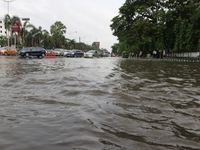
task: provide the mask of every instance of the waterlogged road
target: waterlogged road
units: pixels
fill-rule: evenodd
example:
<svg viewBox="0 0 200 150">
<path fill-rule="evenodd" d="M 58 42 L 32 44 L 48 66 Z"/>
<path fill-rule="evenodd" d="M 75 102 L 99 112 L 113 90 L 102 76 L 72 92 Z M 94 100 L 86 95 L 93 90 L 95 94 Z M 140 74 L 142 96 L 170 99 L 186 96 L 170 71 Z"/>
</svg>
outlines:
<svg viewBox="0 0 200 150">
<path fill-rule="evenodd" d="M 73 149 L 88 150 L 151 150 L 196 150 L 200 149 L 200 63 L 176 62 L 171 62 L 148 60 L 141 60 L 114 58 L 99 58 L 95 59 L 75 58 L 35 59 L 21 59 L 17 57 L 1 56 L 0 59 L 0 150 L 22 150 L 33 149 L 42 150 L 46 149 L 51 150 L 69 150 Z"/>
</svg>

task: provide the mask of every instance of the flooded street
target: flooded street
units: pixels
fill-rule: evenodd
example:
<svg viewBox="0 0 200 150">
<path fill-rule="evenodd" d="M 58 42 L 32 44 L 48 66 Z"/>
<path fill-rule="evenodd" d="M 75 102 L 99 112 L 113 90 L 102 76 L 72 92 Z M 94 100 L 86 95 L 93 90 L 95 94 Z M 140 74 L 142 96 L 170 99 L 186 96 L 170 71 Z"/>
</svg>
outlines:
<svg viewBox="0 0 200 150">
<path fill-rule="evenodd" d="M 6 56 L 0 56 L 0 150 L 74 150 L 177 150 L 200 150 L 200 63 L 184 62 L 175 62 L 148 60 L 142 60 L 115 58 L 96 58 L 92 59 L 80 58 L 32 59 L 21 59 L 18 57 Z"/>
</svg>

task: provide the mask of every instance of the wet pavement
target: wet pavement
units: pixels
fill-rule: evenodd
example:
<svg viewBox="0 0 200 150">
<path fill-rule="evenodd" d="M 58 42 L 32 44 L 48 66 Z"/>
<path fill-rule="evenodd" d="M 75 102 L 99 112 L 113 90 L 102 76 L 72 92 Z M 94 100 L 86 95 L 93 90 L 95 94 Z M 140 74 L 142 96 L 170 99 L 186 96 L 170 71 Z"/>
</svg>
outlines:
<svg viewBox="0 0 200 150">
<path fill-rule="evenodd" d="M 69 150 L 73 149 L 82 150 L 175 150 L 196 150 L 200 149 L 200 63 L 182 62 L 174 62 L 151 60 L 145 60 L 114 58 L 98 58 L 90 59 L 82 58 L 30 59 L 22 59 L 17 56 L 0 56 L 0 150 L 22 150 L 33 149 L 42 150 L 46 149 L 51 150 Z"/>
</svg>

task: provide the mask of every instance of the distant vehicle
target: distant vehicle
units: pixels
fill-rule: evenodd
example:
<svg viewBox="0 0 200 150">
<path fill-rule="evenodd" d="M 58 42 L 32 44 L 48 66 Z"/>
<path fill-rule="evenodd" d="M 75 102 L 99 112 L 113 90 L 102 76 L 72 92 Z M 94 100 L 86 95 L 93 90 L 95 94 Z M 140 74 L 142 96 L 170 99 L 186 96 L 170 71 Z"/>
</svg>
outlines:
<svg viewBox="0 0 200 150">
<path fill-rule="evenodd" d="M 122 54 L 122 58 L 128 58 L 129 56 L 129 52 L 128 51 L 124 51 Z"/>
<path fill-rule="evenodd" d="M 54 51 L 56 54 L 56 56 L 64 56 L 64 52 L 63 49 L 54 49 Z"/>
<path fill-rule="evenodd" d="M 109 54 L 106 52 L 102 52 L 101 55 L 101 57 L 109 57 Z"/>
<path fill-rule="evenodd" d="M 84 57 L 84 53 L 80 50 L 73 50 L 67 54 L 66 57 Z"/>
<path fill-rule="evenodd" d="M 52 53 L 54 51 L 51 49 L 46 49 L 46 52 Z"/>
<path fill-rule="evenodd" d="M 73 50 L 65 50 L 67 49 L 63 50 L 64 54 L 63 56 L 65 56 L 70 52 Z"/>
<path fill-rule="evenodd" d="M 104 50 L 102 51 L 101 52 L 101 57 L 109 57 L 110 56 L 110 52 L 108 50 Z"/>
<path fill-rule="evenodd" d="M 0 55 L 6 55 L 4 56 L 9 55 L 17 55 L 18 53 L 17 49 L 12 47 L 1 47 L 0 50 Z"/>
<path fill-rule="evenodd" d="M 84 57 L 87 58 L 100 57 L 100 52 L 96 50 L 91 50 L 87 52 L 86 52 Z"/>
<path fill-rule="evenodd" d="M 23 56 L 21 57 L 26 57 L 35 56 L 44 58 L 45 57 L 46 51 L 44 48 L 38 47 L 29 47 L 31 48 L 26 48 L 19 51 L 19 55 Z"/>
<path fill-rule="evenodd" d="M 117 56 L 113 53 L 111 53 L 111 57 L 115 57 Z"/>
</svg>

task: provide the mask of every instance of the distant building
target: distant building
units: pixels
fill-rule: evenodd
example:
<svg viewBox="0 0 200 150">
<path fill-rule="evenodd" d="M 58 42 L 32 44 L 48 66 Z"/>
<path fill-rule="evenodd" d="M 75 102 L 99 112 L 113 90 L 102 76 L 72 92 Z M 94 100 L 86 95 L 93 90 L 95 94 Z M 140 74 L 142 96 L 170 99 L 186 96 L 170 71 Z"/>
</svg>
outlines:
<svg viewBox="0 0 200 150">
<path fill-rule="evenodd" d="M 0 17 L 0 36 L 6 36 L 6 30 L 4 24 L 4 22 L 2 17 Z"/>
</svg>

